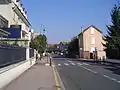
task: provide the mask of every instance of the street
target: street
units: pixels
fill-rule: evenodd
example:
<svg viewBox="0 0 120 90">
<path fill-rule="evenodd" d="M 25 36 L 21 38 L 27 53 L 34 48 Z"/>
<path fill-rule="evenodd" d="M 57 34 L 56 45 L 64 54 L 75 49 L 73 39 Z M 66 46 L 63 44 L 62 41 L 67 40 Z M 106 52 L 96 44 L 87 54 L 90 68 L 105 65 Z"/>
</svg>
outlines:
<svg viewBox="0 0 120 90">
<path fill-rule="evenodd" d="M 61 78 L 63 83 L 66 90 L 120 90 L 120 72 L 117 72 L 115 69 L 117 68 L 113 66 L 108 64 L 96 64 L 92 62 L 85 62 L 71 59 L 65 58 L 53 58 L 53 62 L 54 62 L 58 72 Z"/>
</svg>

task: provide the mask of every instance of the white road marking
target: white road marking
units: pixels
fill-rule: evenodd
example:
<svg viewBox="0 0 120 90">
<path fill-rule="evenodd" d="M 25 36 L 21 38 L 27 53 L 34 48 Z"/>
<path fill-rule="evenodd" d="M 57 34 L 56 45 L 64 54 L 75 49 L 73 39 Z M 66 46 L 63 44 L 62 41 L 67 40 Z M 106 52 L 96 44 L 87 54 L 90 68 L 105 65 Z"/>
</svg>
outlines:
<svg viewBox="0 0 120 90">
<path fill-rule="evenodd" d="M 68 66 L 69 64 L 68 63 L 64 63 L 64 65 Z"/>
<path fill-rule="evenodd" d="M 49 66 L 51 64 L 47 63 L 46 62 L 45 66 Z"/>
<path fill-rule="evenodd" d="M 114 78 L 111 78 L 111 80 L 116 81 L 118 81 Z"/>
<path fill-rule="evenodd" d="M 115 82 L 120 83 L 120 81 L 118 81 L 114 78 L 110 77 L 106 75 L 102 75 L 105 77 L 113 81 L 117 81 Z"/>
<path fill-rule="evenodd" d="M 90 69 L 85 68 L 87 69 L 87 70 L 91 72 L 96 74 L 97 72 Z"/>
<path fill-rule="evenodd" d="M 95 71 L 90 69 L 83 66 L 82 65 L 81 63 L 77 63 L 79 66 L 80 64 L 80 67 L 84 68 L 84 69 L 96 74 L 97 73 L 99 73 Z M 119 82 L 116 78 L 109 77 L 111 76 L 103 75 L 103 77 L 107 78 L 120 84 L 120 80 Z M 84 65 L 85 65 L 85 64 L 84 63 Z"/>
<path fill-rule="evenodd" d="M 91 72 L 97 74 L 95 73 L 99 73 L 97 72 L 92 70 L 83 66 L 79 66 Z"/>
<path fill-rule="evenodd" d="M 120 81 L 117 81 L 117 83 L 120 83 Z"/>
<path fill-rule="evenodd" d="M 109 78 L 109 76 L 105 75 L 103 75 L 104 77 Z"/>
<path fill-rule="evenodd" d="M 61 66 L 61 64 L 58 64 L 58 66 Z"/>
<path fill-rule="evenodd" d="M 73 61 L 69 61 L 67 62 L 71 62 Z"/>
<path fill-rule="evenodd" d="M 82 64 L 90 66 L 89 64 L 85 63 Z"/>
<path fill-rule="evenodd" d="M 55 67 L 55 65 L 52 65 L 52 67 Z"/>
<path fill-rule="evenodd" d="M 78 63 L 76 64 L 81 65 L 82 65 L 84 64 Z"/>
<path fill-rule="evenodd" d="M 77 65 L 75 63 L 71 63 L 73 65 Z"/>
</svg>

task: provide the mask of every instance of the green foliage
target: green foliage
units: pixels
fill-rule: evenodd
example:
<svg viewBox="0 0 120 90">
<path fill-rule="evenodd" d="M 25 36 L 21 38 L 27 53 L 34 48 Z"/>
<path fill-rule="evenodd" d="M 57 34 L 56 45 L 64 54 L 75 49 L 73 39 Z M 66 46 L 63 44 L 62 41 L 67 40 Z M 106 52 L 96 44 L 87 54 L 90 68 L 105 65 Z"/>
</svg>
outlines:
<svg viewBox="0 0 120 90">
<path fill-rule="evenodd" d="M 79 45 L 78 47 L 79 43 L 78 45 L 78 40 L 75 36 L 71 41 L 68 46 L 68 57 L 76 57 L 76 55 L 79 55 Z"/>
<path fill-rule="evenodd" d="M 102 44 L 107 48 L 105 50 L 108 58 L 114 58 L 118 59 L 119 58 L 120 60 L 120 6 L 118 5 L 119 6 L 115 5 L 111 13 L 112 25 L 107 26 L 108 30 L 107 32 L 109 33 L 106 35 L 104 40 L 106 41 L 106 44 Z"/>
<path fill-rule="evenodd" d="M 38 50 L 38 51 L 41 55 L 45 50 L 47 45 L 47 37 L 44 35 L 38 35 L 36 38 L 32 39 L 30 43 L 30 47 L 35 49 Z"/>
</svg>

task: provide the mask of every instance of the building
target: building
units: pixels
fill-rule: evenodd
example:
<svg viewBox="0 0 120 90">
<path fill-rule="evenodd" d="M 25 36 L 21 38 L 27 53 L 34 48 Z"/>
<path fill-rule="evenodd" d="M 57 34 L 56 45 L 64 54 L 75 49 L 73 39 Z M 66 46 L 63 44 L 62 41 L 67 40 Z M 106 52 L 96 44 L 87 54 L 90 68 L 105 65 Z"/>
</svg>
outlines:
<svg viewBox="0 0 120 90">
<path fill-rule="evenodd" d="M 33 39 L 40 35 L 40 33 L 36 32 L 32 32 L 32 34 L 31 34 Z"/>
<path fill-rule="evenodd" d="M 103 35 L 101 31 L 93 25 L 90 26 L 84 30 L 83 29 L 83 33 L 82 31 L 78 36 L 79 36 L 79 50 L 80 58 L 92 59 L 96 58 L 101 59 L 106 58 L 106 52 L 105 54 L 103 43 L 105 43 L 105 41 L 103 39 Z"/>
<path fill-rule="evenodd" d="M 7 36 L 11 33 L 7 32 L 8 24 L 8 20 L 1 15 L 0 16 L 0 37 Z"/>
<path fill-rule="evenodd" d="M 23 8 L 23 4 L 21 4 L 20 0 L 0 0 L 0 15 L 1 15 L 8 20 L 8 28 L 11 28 L 7 30 L 9 31 L 8 32 L 12 33 L 11 34 L 8 38 L 10 37 L 11 39 L 12 37 L 15 38 L 25 39 L 29 40 L 30 38 L 30 32 L 29 32 L 31 28 L 31 25 L 29 21 L 28 20 L 27 15 L 27 11 L 26 13 L 24 6 Z M 17 36 L 14 36 L 15 35 Z"/>
</svg>

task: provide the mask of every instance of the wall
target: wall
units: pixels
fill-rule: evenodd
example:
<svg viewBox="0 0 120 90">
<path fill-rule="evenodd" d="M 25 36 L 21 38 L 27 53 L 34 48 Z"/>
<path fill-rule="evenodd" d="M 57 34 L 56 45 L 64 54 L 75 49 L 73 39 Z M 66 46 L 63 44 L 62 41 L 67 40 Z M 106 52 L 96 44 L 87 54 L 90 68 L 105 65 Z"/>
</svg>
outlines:
<svg viewBox="0 0 120 90">
<path fill-rule="evenodd" d="M 15 66 L 15 67 L 8 70 L 2 73 L 0 73 L 0 89 L 7 85 L 8 84 L 13 80 L 23 73 L 25 71 L 31 67 L 31 66 L 35 64 L 35 58 L 31 59 L 33 60 L 27 60 L 21 64 L 17 66 Z"/>
<path fill-rule="evenodd" d="M 99 51 L 98 57 L 102 57 L 103 55 L 106 56 L 105 52 L 104 51 L 103 52 L 104 48 L 102 44 L 103 40 L 102 37 L 102 33 L 101 33 L 96 29 L 94 27 L 94 34 L 91 34 L 90 30 L 91 31 L 90 29 L 92 28 L 88 28 L 85 32 L 84 30 L 83 36 L 84 46 L 84 51 L 88 51 L 90 54 L 91 50 L 92 47 L 97 49 L 98 53 Z M 95 37 L 95 44 L 91 44 L 91 38 L 94 37 Z M 102 51 L 102 52 L 101 53 L 101 51 Z"/>
<path fill-rule="evenodd" d="M 24 24 L 22 20 L 20 19 L 19 15 L 16 14 L 12 8 L 14 6 L 16 6 L 12 3 L 8 3 L 10 4 L 0 4 L 0 15 L 1 15 L 9 21 L 8 23 L 8 27 L 10 27 L 10 25 L 21 25 L 21 23 L 23 28 L 25 26 L 22 24 Z M 25 27 L 23 30 L 25 32 L 25 36 L 28 40 L 30 36 L 29 32 L 30 30 L 30 25 L 29 28 L 26 24 Z M 22 31 L 21 33 L 21 37 L 22 37 Z M 27 17 L 26 14 L 25 17 Z M 21 38 L 23 39 L 24 39 L 26 38 Z M 23 11 L 22 8 L 21 10 Z"/>
<path fill-rule="evenodd" d="M 14 13 L 12 9 L 12 5 L 14 4 L 11 3 L 9 4 L 3 4 L 5 5 L 0 4 L 0 14 L 4 17 L 9 21 L 9 25 L 7 26 L 11 26 L 10 25 L 15 23 L 14 18 Z"/>
</svg>

